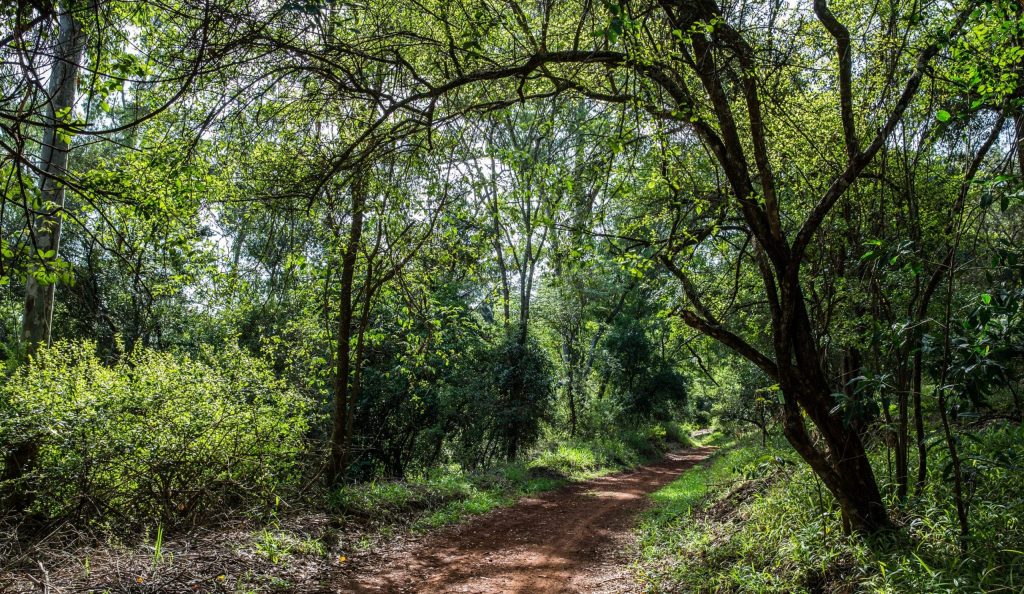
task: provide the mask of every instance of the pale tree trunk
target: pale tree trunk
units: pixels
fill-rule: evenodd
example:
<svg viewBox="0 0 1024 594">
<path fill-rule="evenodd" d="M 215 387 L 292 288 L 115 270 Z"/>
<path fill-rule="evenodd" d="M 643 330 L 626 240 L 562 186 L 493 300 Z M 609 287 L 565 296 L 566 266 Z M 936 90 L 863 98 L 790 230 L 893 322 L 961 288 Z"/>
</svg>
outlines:
<svg viewBox="0 0 1024 594">
<path fill-rule="evenodd" d="M 75 103 L 78 77 L 86 43 L 86 36 L 79 21 L 68 9 L 59 16 L 59 32 L 55 54 L 48 85 L 48 103 L 39 166 L 40 172 L 40 207 L 37 215 L 29 220 L 33 252 L 43 269 L 51 268 L 58 252 L 62 222 L 60 214 L 64 206 L 65 198 L 63 179 L 67 172 L 69 147 L 66 134 L 61 135 L 62 119 L 68 119 Z M 30 274 L 26 284 L 22 338 L 24 346 L 29 354 L 50 343 L 54 300 L 55 282 L 39 282 L 35 275 Z"/>
<path fill-rule="evenodd" d="M 61 135 L 62 121 L 69 119 L 75 103 L 78 75 L 85 54 L 86 36 L 78 20 L 66 6 L 59 18 L 59 31 L 47 91 L 47 108 L 39 161 L 40 177 L 40 197 L 35 216 L 28 219 L 33 256 L 38 261 L 40 277 L 46 278 L 57 260 L 65 195 L 63 180 L 67 172 L 69 147 L 66 134 Z M 30 270 L 25 289 L 22 347 L 29 356 L 50 343 L 55 289 L 55 282 L 42 282 Z M 33 467 L 38 454 L 39 444 L 28 435 L 24 441 L 13 444 L 5 455 L 0 484 L 5 485 L 0 497 L 7 511 L 25 512 L 34 501 L 33 490 L 22 483 Z"/>
</svg>

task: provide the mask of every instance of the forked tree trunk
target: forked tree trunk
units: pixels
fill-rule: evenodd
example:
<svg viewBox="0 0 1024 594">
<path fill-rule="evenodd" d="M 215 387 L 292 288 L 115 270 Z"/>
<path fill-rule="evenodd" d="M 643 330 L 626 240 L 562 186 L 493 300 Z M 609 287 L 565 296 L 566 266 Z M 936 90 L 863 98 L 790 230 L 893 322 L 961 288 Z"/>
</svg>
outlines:
<svg viewBox="0 0 1024 594">
<path fill-rule="evenodd" d="M 866 134 L 858 132 L 853 88 L 854 46 L 850 32 L 831 11 L 826 0 L 814 0 L 813 11 L 834 42 L 838 81 L 838 105 L 846 154 L 845 163 L 793 233 L 786 232 L 773 167 L 772 137 L 764 122 L 759 50 L 748 42 L 744 32 L 733 28 L 714 0 L 695 1 L 661 0 L 660 5 L 674 31 L 680 31 L 675 45 L 696 77 L 711 109 L 713 125 L 701 116 L 694 119 L 693 131 L 707 145 L 722 169 L 756 249 L 754 254 L 771 314 L 774 360 L 720 323 L 682 272 L 673 266 L 670 258 L 662 258 L 680 280 L 693 308 L 681 311 L 686 324 L 729 347 L 778 380 L 785 399 L 784 429 L 789 441 L 839 501 L 848 528 L 869 534 L 891 525 L 859 433 L 834 411 L 835 399 L 810 322 L 801 288 L 801 266 L 814 239 L 836 206 L 855 185 L 901 123 L 925 77 L 929 64 L 946 44 L 962 32 L 974 7 L 968 5 L 958 12 L 943 36 L 937 36 L 917 52 L 916 63 L 882 125 Z M 658 72 L 654 80 L 679 106 L 688 110 L 695 106 L 692 88 Z M 688 237 L 680 247 L 670 242 L 665 246 L 670 255 L 695 244 Z M 700 25 L 715 22 L 714 31 L 709 36 Z M 821 439 L 811 437 L 805 415 Z M 746 108 L 738 123 L 738 104 Z M 707 236 L 716 231 L 717 224 L 708 227 Z"/>
</svg>

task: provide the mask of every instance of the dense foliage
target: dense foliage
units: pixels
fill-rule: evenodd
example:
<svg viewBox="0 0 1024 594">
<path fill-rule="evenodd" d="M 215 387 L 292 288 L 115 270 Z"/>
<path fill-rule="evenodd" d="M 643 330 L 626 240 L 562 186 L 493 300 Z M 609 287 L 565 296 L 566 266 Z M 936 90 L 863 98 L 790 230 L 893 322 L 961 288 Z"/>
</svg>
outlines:
<svg viewBox="0 0 1024 594">
<path fill-rule="evenodd" d="M 100 519 L 123 531 L 156 522 L 171 527 L 202 520 L 232 505 L 246 505 L 261 509 L 272 503 L 276 494 L 293 491 L 300 486 L 302 461 L 309 453 L 305 437 L 312 419 L 310 403 L 273 376 L 266 364 L 234 348 L 216 351 L 207 347 L 197 356 L 138 348 L 110 367 L 95 356 L 93 343 L 60 343 L 41 351 L 8 379 L 0 393 L 0 439 L 9 444 L 30 441 L 38 448 L 32 470 L 19 478 L 17 488 L 34 494 L 30 510 L 52 518 Z"/>
<path fill-rule="evenodd" d="M 757 430 L 764 445 L 781 434 L 802 477 L 814 477 L 847 532 L 886 534 L 923 498 L 957 523 L 942 536 L 960 561 L 976 556 L 992 521 L 974 502 L 985 481 L 1021 464 L 1012 428 L 995 463 L 973 449 L 981 429 L 996 421 L 1019 423 L 1024 412 L 1024 80 L 1024 7 L 1009 0 L 910 1 L 630 0 L 303 2 L 69 0 L 5 4 L 0 10 L 0 498 L 6 521 L 35 529 L 66 520 L 94 526 L 186 525 L 243 509 L 266 512 L 284 501 L 342 501 L 356 484 L 427 476 L 439 467 L 480 473 L 585 443 L 608 462 L 634 462 L 677 423 Z M 992 506 L 1016 494 L 992 492 Z"/>
</svg>

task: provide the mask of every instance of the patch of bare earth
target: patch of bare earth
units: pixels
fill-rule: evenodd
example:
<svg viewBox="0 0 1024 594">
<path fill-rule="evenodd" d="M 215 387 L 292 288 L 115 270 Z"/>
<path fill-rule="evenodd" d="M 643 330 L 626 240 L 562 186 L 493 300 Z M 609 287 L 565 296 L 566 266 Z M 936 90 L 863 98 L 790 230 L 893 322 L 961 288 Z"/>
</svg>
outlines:
<svg viewBox="0 0 1024 594">
<path fill-rule="evenodd" d="M 140 594 L 215 593 L 220 594 L 286 592 L 290 594 L 329 592 L 327 585 L 343 576 L 336 557 L 303 546 L 329 539 L 352 541 L 359 535 L 335 534 L 324 514 L 302 513 L 290 516 L 278 525 L 267 527 L 262 522 L 239 520 L 197 529 L 163 541 L 158 550 L 153 533 L 141 543 L 103 542 L 101 534 L 90 534 L 63 525 L 23 548 L 5 547 L 0 558 L 0 594 Z M 279 549 L 266 548 L 265 538 Z"/>
<path fill-rule="evenodd" d="M 714 448 L 697 448 L 670 454 L 657 463 L 626 472 L 576 484 L 532 498 L 458 526 L 432 533 L 410 544 L 352 565 L 333 591 L 347 593 L 414 593 L 435 594 L 460 592 L 482 594 L 628 593 L 639 591 L 628 570 L 630 541 L 637 514 L 649 504 L 648 494 L 675 479 L 679 474 L 706 458 Z"/>
</svg>

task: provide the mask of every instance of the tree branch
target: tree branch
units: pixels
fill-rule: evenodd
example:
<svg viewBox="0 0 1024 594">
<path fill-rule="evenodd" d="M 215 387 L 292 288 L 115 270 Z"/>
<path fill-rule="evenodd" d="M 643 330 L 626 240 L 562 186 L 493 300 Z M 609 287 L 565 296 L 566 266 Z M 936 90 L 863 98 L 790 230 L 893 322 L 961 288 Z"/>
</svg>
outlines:
<svg viewBox="0 0 1024 594">
<path fill-rule="evenodd" d="M 853 110 L 852 83 L 852 55 L 850 34 L 848 30 L 835 16 L 827 5 L 827 0 L 814 0 L 814 11 L 820 21 L 835 41 L 839 65 L 839 84 L 841 117 L 845 143 L 848 157 L 850 161 L 855 160 L 860 151 L 857 138 Z"/>
</svg>

